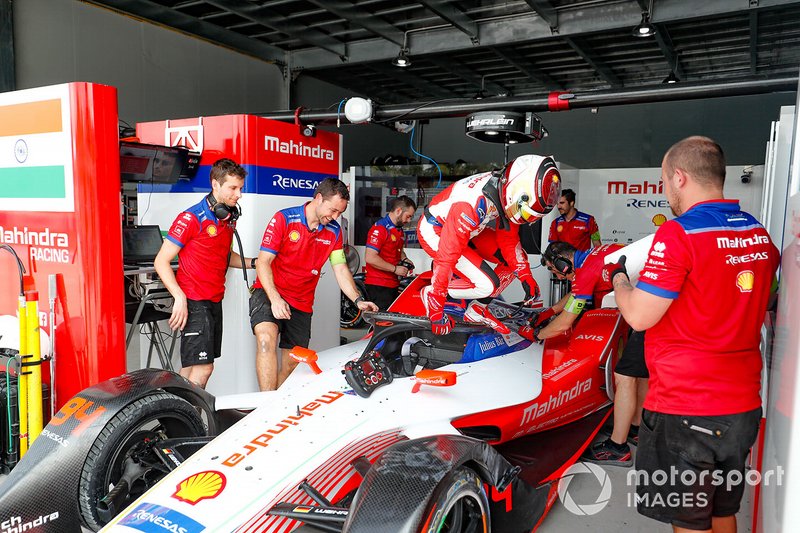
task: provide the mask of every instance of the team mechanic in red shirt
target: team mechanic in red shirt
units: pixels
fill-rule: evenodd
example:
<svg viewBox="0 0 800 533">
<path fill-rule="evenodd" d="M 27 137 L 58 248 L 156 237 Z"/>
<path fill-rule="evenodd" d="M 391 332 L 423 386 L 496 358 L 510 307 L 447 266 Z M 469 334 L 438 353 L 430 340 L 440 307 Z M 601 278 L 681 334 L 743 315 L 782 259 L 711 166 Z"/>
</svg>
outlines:
<svg viewBox="0 0 800 533">
<path fill-rule="evenodd" d="M 578 211 L 575 207 L 576 195 L 572 189 L 563 189 L 556 207 L 561 215 L 552 221 L 548 238 L 549 242 L 561 241 L 569 243 L 578 250 L 583 251 L 595 247 L 600 246 L 601 242 L 600 232 L 595 219 L 592 215 Z"/>
<path fill-rule="evenodd" d="M 397 297 L 399 277 L 408 276 L 409 268 L 413 269 L 413 263 L 408 260 L 404 251 L 405 239 L 403 228 L 413 217 L 417 207 L 414 201 L 407 196 L 400 196 L 391 201 L 387 215 L 376 222 L 371 228 L 367 236 L 365 256 L 366 264 L 366 273 L 365 284 L 369 298 L 377 305 L 380 310 L 385 311 Z"/>
<path fill-rule="evenodd" d="M 656 232 L 648 257 L 635 288 L 631 286 L 622 264 L 610 265 L 617 304 L 627 322 L 636 330 L 648 330 L 645 341 L 646 364 L 650 372 L 650 387 L 645 400 L 636 458 L 637 478 L 637 506 L 640 513 L 672 525 L 675 532 L 692 531 L 736 532 L 736 515 L 744 489 L 742 479 L 730 474 L 743 475 L 746 457 L 757 436 L 761 414 L 760 381 L 761 374 L 760 333 L 780 255 L 763 226 L 748 213 L 741 211 L 737 201 L 723 199 L 725 160 L 721 147 L 707 137 L 689 137 L 670 147 L 662 161 L 662 179 L 665 196 L 677 218 L 662 225 Z M 670 483 L 653 483 L 655 472 L 677 473 Z"/>
<path fill-rule="evenodd" d="M 181 375 L 204 388 L 213 370 L 213 361 L 221 355 L 222 329 L 222 300 L 225 290 L 225 279 L 228 266 L 239 268 L 254 267 L 255 258 L 241 258 L 231 247 L 236 221 L 242 213 L 238 205 L 247 171 L 230 159 L 220 159 L 213 164 L 210 172 L 211 192 L 201 201 L 180 214 L 174 221 L 154 262 L 155 270 L 174 299 L 169 325 L 174 330 L 181 329 Z M 179 258 L 179 267 L 176 275 L 169 264 L 177 254 Z"/>
<path fill-rule="evenodd" d="M 534 222 L 552 210 L 559 195 L 561 180 L 554 160 L 550 157 L 524 155 L 515 159 L 500 173 L 491 172 L 472 175 L 453 184 L 436 196 L 425 210 L 425 216 L 420 218 L 417 231 L 422 248 L 434 259 L 431 284 L 423 289 L 421 296 L 435 334 L 446 334 L 453 328 L 453 318 L 444 312 L 447 295 L 457 299 L 479 299 L 469 304 L 464 314 L 465 320 L 485 324 L 504 334 L 509 332 L 508 328 L 489 312 L 486 305 L 501 287 L 499 276 L 487 262 L 503 262 L 513 269 L 525 289 L 526 302 L 539 296 L 539 288 L 531 273 L 526 253 L 521 246 L 519 238 L 519 225 Z"/>
<path fill-rule="evenodd" d="M 256 369 L 260 390 L 276 390 L 289 376 L 298 363 L 289 356 L 289 350 L 295 346 L 308 347 L 311 331 L 312 310 L 315 292 L 325 260 L 329 260 L 341 291 L 363 311 L 378 311 L 377 306 L 359 294 L 345 258 L 341 228 L 336 220 L 348 206 L 349 194 L 346 185 L 338 179 L 328 178 L 320 182 L 311 201 L 302 205 L 278 211 L 270 221 L 265 230 L 256 264 L 257 279 L 253 287 L 249 305 L 250 321 L 257 340 Z M 277 353 L 279 335 L 281 354 L 280 362 Z"/>
</svg>

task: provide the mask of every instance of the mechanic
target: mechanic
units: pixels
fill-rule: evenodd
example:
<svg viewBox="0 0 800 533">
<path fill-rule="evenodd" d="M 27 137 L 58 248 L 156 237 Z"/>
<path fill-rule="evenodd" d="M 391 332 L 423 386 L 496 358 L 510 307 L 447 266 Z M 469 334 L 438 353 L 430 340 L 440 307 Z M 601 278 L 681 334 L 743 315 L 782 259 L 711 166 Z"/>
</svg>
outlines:
<svg viewBox="0 0 800 533">
<path fill-rule="evenodd" d="M 592 215 L 577 210 L 575 206 L 576 194 L 572 189 L 563 189 L 557 205 L 560 215 L 552 221 L 550 228 L 548 242 L 558 241 L 567 242 L 581 252 L 601 245 L 601 239 L 599 229 L 595 219 Z"/>
<path fill-rule="evenodd" d="M 201 387 L 205 387 L 212 373 L 214 360 L 221 356 L 223 322 L 221 301 L 225 291 L 225 279 L 228 266 L 239 268 L 254 267 L 255 258 L 243 258 L 231 249 L 236 221 L 242 213 L 238 205 L 247 171 L 230 159 L 223 158 L 213 164 L 210 172 L 211 192 L 201 201 L 180 214 L 174 221 L 154 261 L 155 268 L 162 282 L 174 299 L 169 325 L 174 330 L 181 330 L 181 375 Z M 177 274 L 172 271 L 171 261 L 176 255 L 180 258 Z"/>
<path fill-rule="evenodd" d="M 527 339 L 539 342 L 568 332 L 585 308 L 593 302 L 595 297 L 599 298 L 612 290 L 610 282 L 603 279 L 602 273 L 606 256 L 622 248 L 622 244 L 608 244 L 580 252 L 572 245 L 566 242 L 556 241 L 549 244 L 541 259 L 542 265 L 560 280 L 569 280 L 572 285 L 572 290 L 551 307 L 536 315 L 534 323 L 521 327 L 518 333 Z"/>
<path fill-rule="evenodd" d="M 311 331 L 312 310 L 315 292 L 325 260 L 330 261 L 336 279 L 342 291 L 363 311 L 378 311 L 377 306 L 359 294 L 345 258 L 341 228 L 336 220 L 348 206 L 349 194 L 346 185 L 338 179 L 328 178 L 318 184 L 312 200 L 302 205 L 281 210 L 275 214 L 266 227 L 256 263 L 257 279 L 253 286 L 249 304 L 250 322 L 257 339 L 256 370 L 260 390 L 276 390 L 289 376 L 298 363 L 289 356 L 289 350 L 295 346 L 308 347 Z M 282 355 L 278 360 L 278 346 Z"/>
<path fill-rule="evenodd" d="M 448 295 L 456 299 L 477 299 L 469 303 L 464 314 L 465 320 L 485 324 L 502 333 L 509 333 L 508 328 L 488 311 L 487 305 L 502 286 L 496 269 L 489 266 L 488 262 L 505 264 L 512 269 L 522 284 L 527 302 L 539 297 L 539 288 L 531 273 L 526 253 L 520 244 L 519 225 L 536 221 L 551 210 L 558 198 L 561 181 L 555 162 L 551 157 L 524 155 L 515 159 L 501 171 L 477 174 L 461 179 L 436 195 L 425 210 L 425 216 L 420 218 L 417 231 L 421 246 L 434 259 L 431 284 L 423 289 L 421 296 L 434 333 L 446 334 L 452 329 L 454 322 L 451 316 L 444 311 Z"/>
<path fill-rule="evenodd" d="M 407 276 L 414 267 L 413 263 L 407 258 L 404 250 L 405 238 L 403 227 L 410 222 L 414 215 L 417 207 L 414 201 L 407 196 L 403 195 L 396 198 L 391 201 L 387 215 L 376 222 L 371 228 L 367 236 L 365 256 L 366 264 L 366 273 L 365 284 L 370 300 L 374 302 L 381 311 L 385 311 L 396 298 L 398 294 L 399 278 Z"/>
<path fill-rule="evenodd" d="M 734 472 L 743 477 L 746 457 L 756 438 L 761 418 L 761 375 L 760 332 L 780 258 L 765 228 L 751 215 L 741 210 L 737 200 L 724 200 L 725 159 L 721 147 L 710 138 L 694 136 L 673 144 L 662 160 L 662 179 L 664 193 L 676 218 L 659 227 L 635 289 L 630 283 L 623 262 L 613 265 L 612 277 L 617 304 L 627 322 L 636 330 L 648 330 L 645 343 L 646 364 L 650 373 L 650 387 L 644 403 L 636 460 L 637 471 L 651 479 L 655 471 L 680 473 L 671 484 L 637 482 L 637 508 L 641 514 L 672 525 L 675 532 L 692 531 L 736 532 L 736 518 L 744 488 L 743 483 L 702 483 L 714 474 L 728 481 Z M 682 506 L 658 505 L 658 498 L 681 497 Z"/>
</svg>

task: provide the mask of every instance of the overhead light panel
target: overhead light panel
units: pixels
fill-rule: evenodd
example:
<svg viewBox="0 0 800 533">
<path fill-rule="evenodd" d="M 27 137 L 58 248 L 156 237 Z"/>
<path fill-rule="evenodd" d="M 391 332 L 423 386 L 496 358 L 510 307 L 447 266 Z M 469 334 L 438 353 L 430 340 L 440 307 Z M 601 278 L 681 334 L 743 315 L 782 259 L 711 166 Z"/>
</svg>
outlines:
<svg viewBox="0 0 800 533">
<path fill-rule="evenodd" d="M 407 46 L 407 38 L 408 32 L 404 33 L 404 38 L 403 45 L 397 57 L 392 60 L 392 64 L 398 67 L 405 68 L 411 65 L 411 61 L 408 55 L 409 50 Z"/>
<path fill-rule="evenodd" d="M 680 81 L 680 79 L 678 78 L 674 72 L 670 72 L 670 73 L 662 82 L 662 83 L 669 84 L 676 83 Z"/>
</svg>

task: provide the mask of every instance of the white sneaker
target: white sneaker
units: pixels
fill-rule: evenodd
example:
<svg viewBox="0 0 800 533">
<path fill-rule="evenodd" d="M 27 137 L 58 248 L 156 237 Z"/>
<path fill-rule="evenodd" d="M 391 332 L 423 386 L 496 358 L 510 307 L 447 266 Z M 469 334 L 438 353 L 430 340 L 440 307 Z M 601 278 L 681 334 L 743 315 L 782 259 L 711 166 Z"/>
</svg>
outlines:
<svg viewBox="0 0 800 533">
<path fill-rule="evenodd" d="M 464 314 L 465 321 L 475 323 L 483 324 L 493 329 L 501 334 L 509 334 L 510 330 L 505 324 L 491 314 L 486 305 L 476 301 L 471 301 Z"/>
</svg>

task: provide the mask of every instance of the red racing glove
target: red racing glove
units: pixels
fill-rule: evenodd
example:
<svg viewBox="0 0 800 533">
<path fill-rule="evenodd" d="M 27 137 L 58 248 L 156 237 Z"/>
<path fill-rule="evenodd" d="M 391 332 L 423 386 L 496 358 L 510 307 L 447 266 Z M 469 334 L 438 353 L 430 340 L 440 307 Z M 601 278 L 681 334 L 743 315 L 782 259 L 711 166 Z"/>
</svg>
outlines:
<svg viewBox="0 0 800 533">
<path fill-rule="evenodd" d="M 626 261 L 626 256 L 622 255 L 616 263 L 609 263 L 604 266 L 601 273 L 603 281 L 612 285 L 613 287 L 613 279 L 618 274 L 622 274 L 629 280 L 625 265 Z"/>
<path fill-rule="evenodd" d="M 519 279 L 525 292 L 523 306 L 530 306 L 536 300 L 540 299 L 540 289 L 537 282 L 535 280 L 530 274 L 524 274 L 519 277 Z"/>
<path fill-rule="evenodd" d="M 433 333 L 436 335 L 446 335 L 452 330 L 454 323 L 453 318 L 444 312 L 444 305 L 446 301 L 446 296 L 437 294 L 427 287 L 422 294 L 429 319 L 430 319 Z"/>
<path fill-rule="evenodd" d="M 518 334 L 527 340 L 541 344 L 545 341 L 538 338 L 538 334 L 542 327 L 534 327 L 530 325 L 523 325 L 518 330 Z"/>
<path fill-rule="evenodd" d="M 550 308 L 545 309 L 536 316 L 532 322 L 532 327 L 543 327 L 548 324 L 551 318 L 554 317 L 555 313 L 552 307 L 548 307 Z"/>
</svg>

